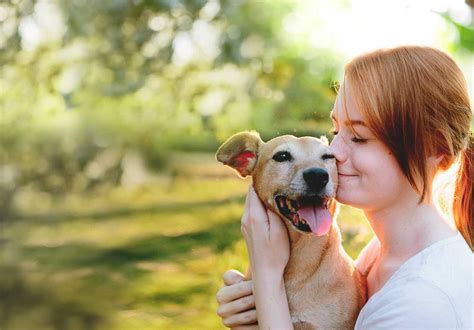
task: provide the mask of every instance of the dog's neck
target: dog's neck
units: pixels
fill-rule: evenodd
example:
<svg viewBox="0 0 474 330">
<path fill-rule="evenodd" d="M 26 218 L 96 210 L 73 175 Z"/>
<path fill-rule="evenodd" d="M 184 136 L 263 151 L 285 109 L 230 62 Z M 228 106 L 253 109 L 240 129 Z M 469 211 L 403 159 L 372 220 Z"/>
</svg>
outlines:
<svg viewBox="0 0 474 330">
<path fill-rule="evenodd" d="M 321 236 L 317 236 L 310 234 L 301 233 L 295 230 L 287 220 L 283 220 L 287 227 L 289 235 L 290 245 L 290 257 L 284 273 L 289 273 L 304 270 L 304 273 L 310 276 L 317 270 L 326 253 L 327 249 L 341 244 L 341 240 L 340 233 L 336 224 L 333 222 L 327 234 Z"/>
</svg>

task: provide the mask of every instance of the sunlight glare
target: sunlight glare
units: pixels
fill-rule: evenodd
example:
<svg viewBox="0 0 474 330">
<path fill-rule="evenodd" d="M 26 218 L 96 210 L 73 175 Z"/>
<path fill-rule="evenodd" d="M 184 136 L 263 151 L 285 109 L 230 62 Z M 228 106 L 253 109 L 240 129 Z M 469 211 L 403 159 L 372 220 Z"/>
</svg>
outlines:
<svg viewBox="0 0 474 330">
<path fill-rule="evenodd" d="M 438 13 L 449 12 L 460 24 L 470 20 L 470 14 L 469 7 L 461 0 L 448 1 L 444 0 L 423 0 L 415 1 L 409 0 L 391 1 L 355 0 L 348 3 L 341 0 L 337 1 L 300 1 L 297 9 L 286 17 L 283 23 L 286 32 L 293 37 L 298 35 L 306 37 L 309 42 L 314 48 L 325 49 L 335 49 L 349 57 L 378 48 L 391 47 L 404 44 L 416 44 L 444 48 L 447 41 L 442 37 L 449 33 L 450 27 Z"/>
</svg>

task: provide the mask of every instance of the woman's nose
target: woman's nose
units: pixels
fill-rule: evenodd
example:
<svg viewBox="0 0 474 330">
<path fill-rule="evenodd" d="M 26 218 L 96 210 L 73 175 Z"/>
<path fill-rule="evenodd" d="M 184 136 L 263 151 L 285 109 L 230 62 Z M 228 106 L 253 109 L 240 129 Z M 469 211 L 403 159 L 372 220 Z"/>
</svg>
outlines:
<svg viewBox="0 0 474 330">
<path fill-rule="evenodd" d="M 332 141 L 331 140 L 330 149 L 331 153 L 334 155 L 338 163 L 342 163 L 347 159 L 348 153 L 347 146 L 344 141 L 342 137 L 339 135 L 335 135 Z"/>
</svg>

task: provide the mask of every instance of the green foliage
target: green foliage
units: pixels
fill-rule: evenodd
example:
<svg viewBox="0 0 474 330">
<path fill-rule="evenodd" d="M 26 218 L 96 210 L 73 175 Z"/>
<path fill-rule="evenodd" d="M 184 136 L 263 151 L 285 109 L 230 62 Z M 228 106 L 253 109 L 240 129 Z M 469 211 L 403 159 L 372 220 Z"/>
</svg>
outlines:
<svg viewBox="0 0 474 330">
<path fill-rule="evenodd" d="M 33 190 L 55 195 L 70 191 L 87 193 L 101 186 L 122 184 L 130 154 L 142 159 L 149 171 L 164 171 L 169 164 L 170 150 L 198 151 L 214 151 L 223 140 L 237 131 L 256 129 L 267 139 L 280 134 L 321 135 L 327 132 L 329 120 L 327 114 L 331 108 L 335 94 L 331 86 L 340 68 L 338 56 L 329 51 L 317 51 L 300 41 L 288 40 L 282 23 L 295 4 L 288 0 L 270 1 L 59 1 L 23 0 L 4 2 L 0 7 L 5 16 L 0 22 L 0 60 L 2 67 L 0 74 L 0 106 L 2 113 L 1 152 L 5 157 L 4 169 L 8 174 L 0 184 L 2 219 L 12 216 L 18 194 Z"/>
<path fill-rule="evenodd" d="M 458 33 L 458 42 L 454 45 L 457 50 L 462 50 L 467 51 L 474 54 L 474 25 L 470 26 L 463 25 L 459 23 L 452 19 L 447 13 L 441 15 L 444 19 L 455 27 Z"/>
<path fill-rule="evenodd" d="M 51 287 L 46 278 L 28 273 L 16 265 L 2 264 L 0 266 L 0 293 L 2 297 L 0 304 L 0 324 L 3 329 L 18 329 L 41 328 L 64 329 L 98 329 L 106 323 L 103 312 L 106 306 L 98 304 L 96 299 L 92 299 L 85 296 L 77 296 L 75 292 L 65 287 Z M 69 291 L 67 295 L 61 294 L 60 290 Z"/>
</svg>

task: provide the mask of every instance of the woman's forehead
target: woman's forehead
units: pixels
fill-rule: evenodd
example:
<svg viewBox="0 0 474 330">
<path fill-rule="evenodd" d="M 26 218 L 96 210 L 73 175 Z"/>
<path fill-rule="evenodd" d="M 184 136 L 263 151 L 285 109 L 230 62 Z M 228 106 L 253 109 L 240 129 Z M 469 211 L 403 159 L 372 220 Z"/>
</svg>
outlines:
<svg viewBox="0 0 474 330">
<path fill-rule="evenodd" d="M 364 121 L 364 116 L 359 110 L 356 103 L 347 87 L 346 88 L 345 93 L 343 88 L 341 88 L 337 96 L 335 101 L 334 106 L 331 112 L 331 117 L 337 121 L 342 120 L 360 121 Z"/>
</svg>

